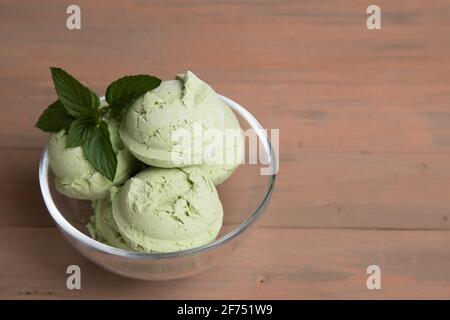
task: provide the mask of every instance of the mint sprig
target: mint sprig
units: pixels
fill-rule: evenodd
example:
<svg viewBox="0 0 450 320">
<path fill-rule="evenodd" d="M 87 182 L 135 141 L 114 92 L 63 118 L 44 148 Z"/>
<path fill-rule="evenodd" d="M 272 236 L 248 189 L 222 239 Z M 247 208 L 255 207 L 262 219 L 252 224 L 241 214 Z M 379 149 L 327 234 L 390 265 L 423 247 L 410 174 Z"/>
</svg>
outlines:
<svg viewBox="0 0 450 320">
<path fill-rule="evenodd" d="M 126 76 L 115 81 L 108 86 L 105 96 L 108 106 L 100 108 L 100 99 L 95 93 L 61 68 L 50 67 L 52 78 L 59 99 L 47 108 L 36 123 L 36 127 L 46 132 L 58 132 L 64 129 L 67 134 L 66 148 L 81 146 L 86 158 L 93 167 L 107 178 L 113 182 L 117 169 L 117 155 L 113 148 L 107 123 L 103 119 L 104 115 L 109 113 L 110 118 L 120 119 L 124 110 L 138 98 L 145 93 L 160 86 L 161 80 L 153 76 L 147 75 L 138 75 Z"/>
<path fill-rule="evenodd" d="M 59 100 L 57 100 L 48 107 L 42 114 L 39 118 L 35 126 L 45 132 L 58 132 L 64 129 L 68 130 L 71 124 L 75 119 L 75 118 L 70 115 Z"/>
<path fill-rule="evenodd" d="M 96 118 L 87 116 L 81 116 L 73 121 L 70 126 L 67 132 L 66 147 L 71 148 L 80 146 L 86 141 L 90 139 L 93 133 L 94 129 L 96 125 Z"/>
<path fill-rule="evenodd" d="M 85 154 L 88 160 L 95 169 L 105 175 L 109 180 L 113 181 L 116 173 L 117 165 L 117 157 L 111 143 L 109 130 L 107 125 L 105 121 L 101 121 L 98 126 L 93 129 L 92 134 L 89 139 L 86 139 L 82 146 Z"/>
<path fill-rule="evenodd" d="M 75 117 L 86 115 L 89 116 L 98 116 L 98 110 L 100 103 L 99 98 L 96 94 L 73 77 L 61 68 L 51 67 L 51 73 L 57 95 L 69 114 Z"/>
<path fill-rule="evenodd" d="M 160 85 L 161 79 L 153 76 L 141 74 L 139 75 L 125 76 L 115 81 L 109 85 L 106 91 L 105 98 L 111 109 L 111 115 L 116 118 L 121 116 L 123 110 L 124 110 L 138 98 L 147 92 L 156 88 Z"/>
</svg>

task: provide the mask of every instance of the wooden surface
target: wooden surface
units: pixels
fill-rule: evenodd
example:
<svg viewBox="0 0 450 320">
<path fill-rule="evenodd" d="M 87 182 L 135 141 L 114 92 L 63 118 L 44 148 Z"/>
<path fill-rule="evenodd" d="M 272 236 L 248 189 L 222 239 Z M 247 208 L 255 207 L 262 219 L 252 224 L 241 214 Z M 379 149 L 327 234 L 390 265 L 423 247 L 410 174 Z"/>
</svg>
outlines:
<svg viewBox="0 0 450 320">
<path fill-rule="evenodd" d="M 82 11 L 82 30 L 70 31 L 65 28 L 66 8 L 71 1 L 4 1 L 0 1 L 0 98 L 0 298 L 132 298 L 147 299 L 177 298 L 450 298 L 450 12 L 450 1 L 376 1 L 382 10 L 382 31 L 369 31 L 366 27 L 366 1 L 159 1 L 78 1 Z M 193 70 L 220 92 L 245 105 L 267 128 L 280 128 L 280 170 L 273 200 L 259 227 L 232 256 L 213 269 L 188 279 L 159 283 L 140 282 L 119 277 L 101 269 L 81 256 L 64 240 L 50 219 L 41 199 L 37 180 L 38 160 L 47 136 L 33 127 L 38 116 L 55 97 L 48 69 L 52 65 L 65 67 L 100 93 L 111 80 L 125 74 L 150 72 L 167 79 L 186 69 Z M 77 263 L 82 269 L 82 291 L 67 291 L 65 267 Z M 366 289 L 366 268 L 373 263 L 382 268 L 382 290 Z"/>
</svg>

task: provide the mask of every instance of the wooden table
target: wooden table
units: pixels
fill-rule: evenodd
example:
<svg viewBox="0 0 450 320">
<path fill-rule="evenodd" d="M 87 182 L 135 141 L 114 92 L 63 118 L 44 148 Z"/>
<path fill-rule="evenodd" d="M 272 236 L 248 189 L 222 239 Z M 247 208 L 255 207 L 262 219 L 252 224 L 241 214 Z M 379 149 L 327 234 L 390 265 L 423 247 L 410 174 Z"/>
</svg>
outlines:
<svg viewBox="0 0 450 320">
<path fill-rule="evenodd" d="M 69 31 L 65 25 L 68 1 L 4 1 L 0 2 L 0 98 L 0 294 L 1 298 L 131 298 L 145 299 L 260 298 L 450 298 L 450 1 L 376 1 L 382 11 L 382 30 L 367 30 L 367 1 L 176 1 L 77 1 L 82 11 L 82 29 Z M 267 128 L 280 128 L 281 164 L 273 200 L 259 227 L 232 256 L 213 269 L 188 279 L 156 283 L 128 280 L 103 270 L 82 257 L 63 239 L 51 220 L 41 199 L 37 178 L 39 156 L 48 136 L 33 127 L 40 113 L 55 97 L 48 66 L 63 66 L 100 93 L 111 80 L 125 74 L 149 72 L 167 79 L 186 69 L 193 70 L 222 93 L 245 105 Z M 66 266 L 77 263 L 82 269 L 82 290 L 66 290 Z M 368 290 L 366 268 L 374 263 L 382 269 L 382 290 Z"/>
</svg>

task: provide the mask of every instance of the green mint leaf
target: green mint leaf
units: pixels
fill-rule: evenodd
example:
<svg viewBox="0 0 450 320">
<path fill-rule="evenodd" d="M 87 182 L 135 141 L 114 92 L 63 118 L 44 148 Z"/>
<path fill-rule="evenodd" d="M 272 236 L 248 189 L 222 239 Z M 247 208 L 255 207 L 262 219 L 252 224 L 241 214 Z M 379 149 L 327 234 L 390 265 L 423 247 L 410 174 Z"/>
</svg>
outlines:
<svg viewBox="0 0 450 320">
<path fill-rule="evenodd" d="M 99 97 L 93 92 L 61 68 L 52 67 L 50 68 L 55 88 L 59 99 L 70 115 L 77 117 L 83 115 L 96 115 L 98 111 L 97 110 L 100 104 Z"/>
<path fill-rule="evenodd" d="M 74 119 L 67 111 L 59 100 L 58 100 L 53 103 L 42 113 L 37 122 L 35 126 L 45 132 L 58 132 L 64 129 L 67 131 Z"/>
<path fill-rule="evenodd" d="M 116 173 L 117 165 L 117 155 L 113 149 L 107 124 L 103 120 L 93 130 L 92 135 L 84 142 L 82 146 L 87 159 L 95 169 L 101 173 L 111 181 L 113 181 Z"/>
<path fill-rule="evenodd" d="M 92 135 L 96 125 L 96 122 L 95 118 L 89 117 L 83 117 L 83 116 L 74 120 L 71 124 L 69 129 L 67 133 L 66 147 L 69 148 L 77 147 L 81 145 L 89 139 Z"/>
<path fill-rule="evenodd" d="M 134 75 L 122 77 L 109 85 L 106 91 L 105 99 L 111 108 L 111 115 L 115 118 L 119 117 L 123 110 L 127 108 L 131 104 L 138 98 L 147 92 L 156 88 L 160 85 L 162 79 L 148 75 Z"/>
</svg>

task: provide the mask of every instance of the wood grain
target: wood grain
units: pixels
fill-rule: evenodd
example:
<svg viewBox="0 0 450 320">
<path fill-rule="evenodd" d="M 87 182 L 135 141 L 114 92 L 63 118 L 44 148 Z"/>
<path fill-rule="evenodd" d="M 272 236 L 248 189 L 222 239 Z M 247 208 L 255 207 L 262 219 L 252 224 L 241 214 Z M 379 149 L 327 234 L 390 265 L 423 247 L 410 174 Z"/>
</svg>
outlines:
<svg viewBox="0 0 450 320">
<path fill-rule="evenodd" d="M 273 227 L 332 228 L 425 229 L 449 229 L 450 173 L 448 169 L 450 157 L 446 155 L 427 156 L 427 163 L 423 162 L 423 154 L 381 154 L 373 155 L 345 153 L 335 154 L 321 153 L 323 154 L 306 154 L 298 161 L 283 161 L 277 185 L 269 211 L 262 219 L 261 225 Z M 43 205 L 38 184 L 37 169 L 41 150 L 10 149 L 0 154 L 0 163 L 7 163 L 10 170 L 0 170 L 0 178 L 4 183 L 0 185 L 0 199 L 3 211 L 0 226 L 49 226 L 53 225 Z M 219 189 L 223 204 L 232 203 L 246 193 L 247 198 L 243 207 L 249 207 L 241 213 L 233 213 L 226 217 L 228 223 L 241 223 L 245 218 L 246 213 L 251 212 L 262 196 L 260 192 L 252 193 L 245 189 L 258 189 L 258 181 L 246 182 L 243 187 L 239 180 L 248 178 L 239 171 L 232 181 Z M 26 189 L 27 199 L 23 199 L 19 196 Z M 248 180 L 255 176 L 249 175 Z"/>
<path fill-rule="evenodd" d="M 82 11 L 82 31 L 69 31 L 65 27 L 67 1 L 21 1 L 0 1 L 0 95 L 2 102 L 0 113 L 0 295 L 4 298 L 392 298 L 450 298 L 449 269 L 450 167 L 450 1 L 377 1 L 382 10 L 382 31 L 368 31 L 365 25 L 367 1 L 297 1 L 293 0 L 215 1 L 198 0 L 186 1 L 78 1 Z M 186 280 L 163 283 L 149 283 L 126 280 L 99 269 L 76 253 L 55 230 L 41 199 L 37 181 L 38 160 L 47 136 L 33 127 L 41 111 L 55 99 L 48 66 L 62 66 L 100 93 L 104 91 L 109 82 L 125 74 L 149 72 L 170 80 L 177 73 L 190 68 L 219 92 L 241 103 L 267 128 L 280 128 L 280 169 L 273 200 L 258 229 L 230 259 L 208 272 Z M 84 276 L 83 290 L 74 293 L 65 289 L 65 267 L 73 262 L 82 266 Z M 375 293 L 365 288 L 366 265 L 378 263 L 383 267 L 383 289 Z M 220 196 L 231 202 L 241 191 L 237 188 L 225 188 Z M 250 204 L 257 196 L 250 193 L 247 199 Z M 238 223 L 238 216 L 226 222 Z"/>
<path fill-rule="evenodd" d="M 450 258 L 448 254 L 450 243 L 450 233 L 446 231 L 406 231 L 336 230 L 302 230 L 295 228 L 258 228 L 235 253 L 210 270 L 188 279 L 163 282 L 147 282 L 125 279 L 99 268 L 81 256 L 66 242 L 55 228 L 1 228 L 0 241 L 9 245 L 2 253 L 8 256 L 0 266 L 0 298 L 77 298 L 184 299 L 188 297 L 194 299 L 259 299 L 282 298 L 286 299 L 313 298 L 333 299 L 338 298 L 371 298 L 375 299 L 390 298 L 450 298 Z M 78 264 L 82 271 L 82 290 L 67 291 L 65 268 L 71 264 Z M 368 290 L 366 286 L 366 268 L 373 263 L 382 266 L 382 290 Z M 264 242 L 264 250 L 260 249 Z"/>
</svg>

